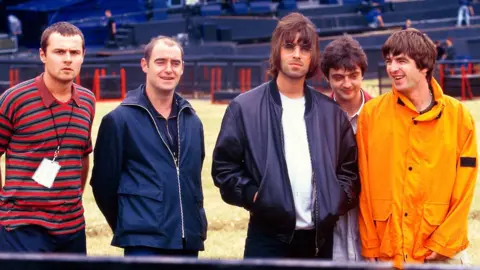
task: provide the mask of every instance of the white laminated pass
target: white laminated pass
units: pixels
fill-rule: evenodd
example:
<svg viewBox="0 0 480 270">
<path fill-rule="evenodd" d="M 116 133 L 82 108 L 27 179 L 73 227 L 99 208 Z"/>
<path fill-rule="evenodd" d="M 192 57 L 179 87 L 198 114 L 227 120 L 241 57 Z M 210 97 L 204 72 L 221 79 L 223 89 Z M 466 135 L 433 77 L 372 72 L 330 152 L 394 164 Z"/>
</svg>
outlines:
<svg viewBox="0 0 480 270">
<path fill-rule="evenodd" d="M 58 162 L 50 160 L 51 159 L 44 158 L 37 169 L 32 177 L 33 180 L 41 185 L 42 185 L 48 188 L 51 188 L 56 177 L 61 167 Z"/>
</svg>

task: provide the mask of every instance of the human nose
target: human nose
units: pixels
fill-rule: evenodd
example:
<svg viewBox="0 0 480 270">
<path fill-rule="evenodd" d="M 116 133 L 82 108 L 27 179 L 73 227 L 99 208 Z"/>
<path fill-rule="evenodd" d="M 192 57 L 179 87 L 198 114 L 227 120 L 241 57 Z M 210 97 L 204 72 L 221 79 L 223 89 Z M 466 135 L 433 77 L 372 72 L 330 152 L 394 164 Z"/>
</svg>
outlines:
<svg viewBox="0 0 480 270">
<path fill-rule="evenodd" d="M 299 45 L 295 45 L 295 47 L 293 49 L 292 56 L 295 58 L 300 58 L 301 52 L 300 46 Z"/>
</svg>

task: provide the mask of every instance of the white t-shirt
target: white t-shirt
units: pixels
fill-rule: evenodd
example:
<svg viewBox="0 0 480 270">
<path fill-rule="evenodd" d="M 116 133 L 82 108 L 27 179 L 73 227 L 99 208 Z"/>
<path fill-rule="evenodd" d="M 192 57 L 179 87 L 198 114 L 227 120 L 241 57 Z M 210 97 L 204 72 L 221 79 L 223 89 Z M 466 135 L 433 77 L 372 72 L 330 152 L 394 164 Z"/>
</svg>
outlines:
<svg viewBox="0 0 480 270">
<path fill-rule="evenodd" d="M 284 136 L 285 156 L 288 172 L 293 194 L 296 213 L 296 229 L 311 229 L 315 227 L 312 219 L 312 194 L 313 190 L 312 179 L 312 168 L 306 129 L 306 125 L 304 117 L 305 109 L 305 98 L 291 99 L 285 96 L 280 93 L 283 110 L 282 119 L 282 123 Z"/>
</svg>

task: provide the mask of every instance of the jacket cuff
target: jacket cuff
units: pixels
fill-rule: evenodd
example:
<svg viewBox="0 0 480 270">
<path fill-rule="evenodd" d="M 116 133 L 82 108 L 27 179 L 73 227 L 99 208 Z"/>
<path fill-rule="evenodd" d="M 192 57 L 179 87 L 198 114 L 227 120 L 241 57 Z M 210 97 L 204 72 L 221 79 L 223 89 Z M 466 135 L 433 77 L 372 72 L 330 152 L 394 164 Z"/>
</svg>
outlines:
<svg viewBox="0 0 480 270">
<path fill-rule="evenodd" d="M 258 187 L 253 184 L 247 184 L 244 188 L 244 196 L 245 200 L 244 202 L 247 210 L 251 210 L 254 204 L 254 202 L 253 200 L 255 195 L 258 191 Z"/>
<path fill-rule="evenodd" d="M 455 249 L 445 247 L 441 245 L 437 242 L 430 238 L 430 240 L 429 238 L 424 246 L 432 251 L 444 256 L 446 256 L 450 258 L 454 257 L 457 253 L 465 249 L 468 245 L 468 243 Z"/>
</svg>

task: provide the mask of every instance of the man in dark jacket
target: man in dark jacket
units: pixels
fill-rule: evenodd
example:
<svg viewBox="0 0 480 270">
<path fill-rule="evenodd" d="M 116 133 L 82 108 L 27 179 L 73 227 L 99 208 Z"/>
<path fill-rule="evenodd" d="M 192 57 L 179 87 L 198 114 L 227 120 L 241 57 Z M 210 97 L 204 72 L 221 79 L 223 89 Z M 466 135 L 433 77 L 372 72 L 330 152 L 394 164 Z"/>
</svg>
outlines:
<svg viewBox="0 0 480 270">
<path fill-rule="evenodd" d="M 202 123 L 189 103 L 174 92 L 184 70 L 183 50 L 177 42 L 167 37 L 156 37 L 145 48 L 145 55 L 141 62 L 142 69 L 146 74 L 146 84 L 128 93 L 126 99 L 115 109 L 102 119 L 94 152 L 94 165 L 91 182 L 95 199 L 114 234 L 112 245 L 123 248 L 126 256 L 139 255 L 171 255 L 198 256 L 198 251 L 204 249 L 204 242 L 206 238 L 207 222 L 203 204 L 201 173 L 204 156 L 204 140 Z"/>
<path fill-rule="evenodd" d="M 293 13 L 280 20 L 272 36 L 272 49 L 270 59 L 270 71 L 274 79 L 234 99 L 227 108 L 213 154 L 212 175 L 224 201 L 230 204 L 246 208 L 251 213 L 244 256 L 248 257 L 332 258 L 332 248 L 333 228 L 338 217 L 357 205 L 359 188 L 357 160 L 357 149 L 353 131 L 346 115 L 334 101 L 306 85 L 304 81 L 317 73 L 320 51 L 316 29 L 310 20 L 298 13 Z"/>
</svg>

